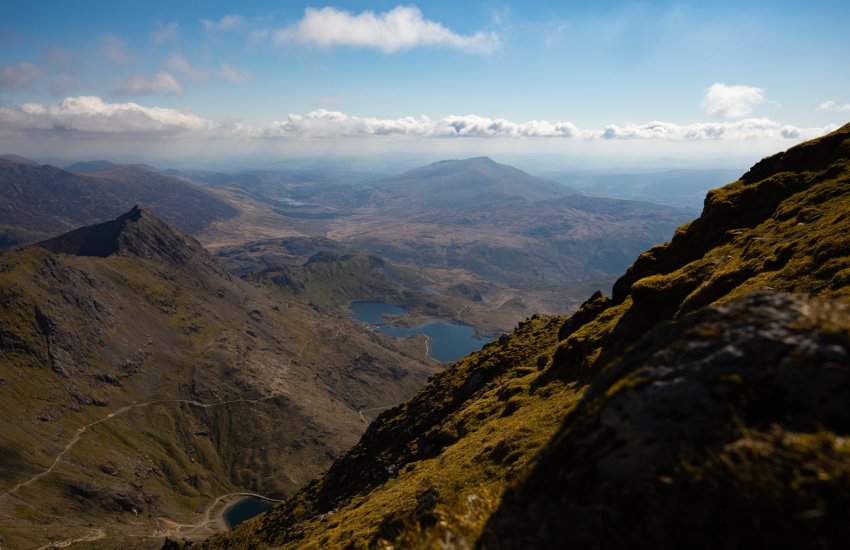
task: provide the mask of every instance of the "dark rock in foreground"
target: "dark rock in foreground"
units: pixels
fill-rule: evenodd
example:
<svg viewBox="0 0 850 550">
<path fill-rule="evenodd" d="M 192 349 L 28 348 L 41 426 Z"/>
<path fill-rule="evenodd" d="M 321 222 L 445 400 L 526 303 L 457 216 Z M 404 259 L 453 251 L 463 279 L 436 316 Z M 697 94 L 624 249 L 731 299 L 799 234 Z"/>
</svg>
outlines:
<svg viewBox="0 0 850 550">
<path fill-rule="evenodd" d="M 525 480 L 509 491 L 478 544 L 483 548 L 553 547 L 563 545 L 587 548 L 681 547 L 847 547 L 850 541 L 850 438 L 850 308 L 790 295 L 754 295 L 727 306 L 706 309 L 672 324 L 657 328 L 636 345 L 628 357 L 599 376 Z"/>
</svg>

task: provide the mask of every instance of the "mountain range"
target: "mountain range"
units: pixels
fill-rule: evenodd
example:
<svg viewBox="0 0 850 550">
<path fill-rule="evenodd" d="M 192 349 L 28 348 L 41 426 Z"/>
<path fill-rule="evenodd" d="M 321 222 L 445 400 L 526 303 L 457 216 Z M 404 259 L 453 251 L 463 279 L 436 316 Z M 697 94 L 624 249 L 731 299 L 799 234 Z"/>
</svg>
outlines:
<svg viewBox="0 0 850 550">
<path fill-rule="evenodd" d="M 235 217 L 238 213 L 236 209 L 203 187 L 187 181 L 165 176 L 155 171 L 139 166 L 113 166 L 92 174 L 77 174 L 47 165 L 40 165 L 19 157 L 0 159 L 0 249 L 44 239 L 125 212 L 136 203 L 141 203 L 154 210 L 165 220 L 190 233 L 196 233 L 216 220 Z"/>
<path fill-rule="evenodd" d="M 850 130 L 849 126 L 760 161 L 736 182 L 708 193 L 701 216 L 679 228 L 670 241 L 643 252 L 616 282 L 610 297 L 596 292 L 571 316 L 535 316 L 433 378 L 414 398 L 381 414 L 354 447 L 296 495 L 259 517 L 200 543 L 167 542 L 166 548 L 368 548 L 549 548 L 571 546 L 590 548 L 662 548 L 844 547 L 850 540 L 846 515 L 850 507 L 850 305 Z"/>
<path fill-rule="evenodd" d="M 283 209 L 288 213 L 312 218 L 312 225 L 323 228 L 324 235 L 354 249 L 375 253 L 393 262 L 464 269 L 493 282 L 529 287 L 609 276 L 627 267 L 629 259 L 649 244 L 665 241 L 677 225 L 687 219 L 682 210 L 639 202 L 579 195 L 563 186 L 482 157 L 439 162 L 378 182 L 299 189 L 292 196 L 301 204 Z"/>
</svg>

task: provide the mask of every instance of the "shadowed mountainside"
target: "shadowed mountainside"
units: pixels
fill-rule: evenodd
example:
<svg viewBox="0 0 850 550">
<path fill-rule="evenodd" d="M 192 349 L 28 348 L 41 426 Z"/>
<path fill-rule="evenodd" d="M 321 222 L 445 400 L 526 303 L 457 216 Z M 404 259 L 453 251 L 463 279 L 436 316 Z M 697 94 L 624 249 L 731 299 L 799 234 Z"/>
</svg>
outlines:
<svg viewBox="0 0 850 550">
<path fill-rule="evenodd" d="M 702 216 L 678 229 L 672 241 L 645 252 L 618 281 L 610 299 L 597 292 L 571 317 L 536 317 L 435 377 L 414 399 L 379 416 L 351 451 L 295 496 L 263 516 L 195 546 L 206 548 L 295 547 L 498 548 L 556 547 L 568 542 L 591 548 L 751 547 L 756 544 L 844 547 L 850 538 L 846 521 L 850 475 L 847 439 L 850 434 L 850 326 L 847 321 L 850 290 L 850 131 L 850 125 L 757 163 L 742 179 L 708 194 Z"/>
<path fill-rule="evenodd" d="M 39 165 L 16 158 L 0 159 L 0 249 L 41 240 L 125 212 L 135 204 L 142 204 L 170 223 L 189 233 L 197 233 L 214 221 L 234 217 L 238 213 L 235 208 L 202 186 L 138 166 L 113 165 L 92 174 L 76 174 L 47 165 Z"/>
</svg>

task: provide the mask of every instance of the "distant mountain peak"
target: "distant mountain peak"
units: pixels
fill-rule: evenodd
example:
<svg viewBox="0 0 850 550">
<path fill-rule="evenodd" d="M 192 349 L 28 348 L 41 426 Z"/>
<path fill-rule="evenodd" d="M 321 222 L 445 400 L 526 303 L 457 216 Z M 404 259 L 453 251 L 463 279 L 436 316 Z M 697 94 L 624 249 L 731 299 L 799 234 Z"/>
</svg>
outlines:
<svg viewBox="0 0 850 550">
<path fill-rule="evenodd" d="M 205 252 L 199 243 L 192 238 L 171 227 L 138 204 L 129 211 L 113 220 L 94 225 L 83 227 L 62 235 L 35 244 L 35 246 L 57 253 L 84 256 L 106 257 L 116 255 L 125 255 L 183 263 L 190 258 Z"/>
<path fill-rule="evenodd" d="M 494 160 L 487 156 L 482 156 L 478 157 L 472 157 L 464 159 L 449 159 L 437 161 L 430 164 L 429 166 L 463 165 L 465 164 L 469 165 L 480 164 L 499 165 Z"/>
</svg>

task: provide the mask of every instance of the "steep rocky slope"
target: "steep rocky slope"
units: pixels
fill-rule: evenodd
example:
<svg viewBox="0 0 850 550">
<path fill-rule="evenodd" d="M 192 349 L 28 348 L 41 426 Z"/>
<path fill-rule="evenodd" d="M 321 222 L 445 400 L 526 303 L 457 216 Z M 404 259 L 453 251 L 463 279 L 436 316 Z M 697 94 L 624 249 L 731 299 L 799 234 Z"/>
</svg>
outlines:
<svg viewBox="0 0 850 550">
<path fill-rule="evenodd" d="M 109 548 L 159 546 L 164 535 L 196 535 L 208 532 L 204 514 L 219 496 L 246 490 L 277 498 L 286 497 L 323 470 L 354 443 L 365 427 L 358 410 L 393 405 L 409 397 L 437 367 L 423 356 L 421 342 L 392 342 L 362 330 L 355 322 L 324 316 L 303 305 L 278 301 L 267 292 L 229 275 L 194 239 L 137 207 L 116 219 L 0 255 L 0 488 L 0 546 L 28 548 L 95 534 L 102 537 L 97 544 Z"/>
<path fill-rule="evenodd" d="M 610 298 L 597 292 L 571 318 L 537 317 L 437 376 L 414 399 L 379 416 L 353 449 L 297 495 L 264 516 L 199 545 L 205 548 L 247 548 L 265 545 L 299 548 L 341 547 L 508 548 L 551 547 L 569 543 L 591 547 L 743 547 L 781 545 L 844 547 L 850 538 L 846 521 L 850 490 L 850 393 L 848 301 L 850 290 L 850 125 L 762 161 L 736 182 L 708 194 L 702 216 L 678 229 L 671 242 L 644 252 L 617 283 Z"/>
</svg>

